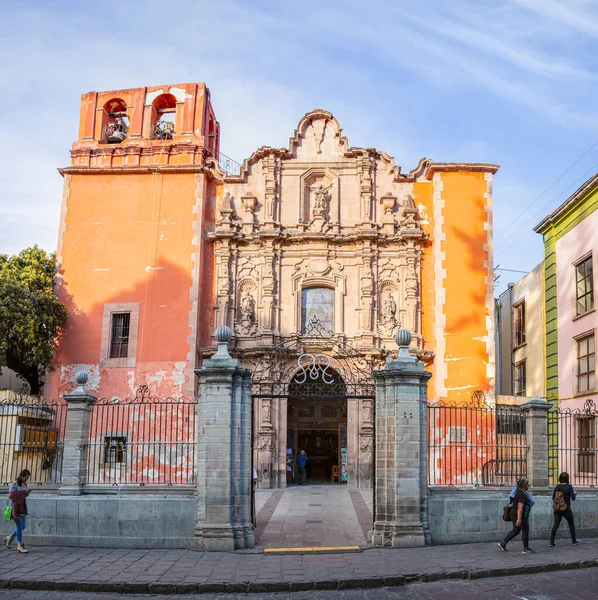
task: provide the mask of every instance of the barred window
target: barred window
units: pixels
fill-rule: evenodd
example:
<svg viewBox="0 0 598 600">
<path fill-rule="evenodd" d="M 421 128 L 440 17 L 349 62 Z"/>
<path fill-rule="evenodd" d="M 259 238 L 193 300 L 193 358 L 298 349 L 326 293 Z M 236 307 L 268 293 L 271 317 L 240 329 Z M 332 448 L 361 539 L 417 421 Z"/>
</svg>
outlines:
<svg viewBox="0 0 598 600">
<path fill-rule="evenodd" d="M 517 304 L 513 308 L 514 312 L 515 340 L 515 347 L 525 344 L 526 340 L 526 307 L 525 300 L 524 300 Z"/>
<path fill-rule="evenodd" d="M 595 337 L 593 333 L 577 340 L 577 393 L 593 392 L 595 388 Z"/>
<path fill-rule="evenodd" d="M 525 414 L 518 410 L 510 409 L 501 409 L 497 408 L 496 417 L 496 426 L 497 434 L 502 435 L 526 435 L 526 421 Z"/>
<path fill-rule="evenodd" d="M 111 317 L 111 328 L 110 351 L 109 358 L 126 358 L 128 355 L 129 340 L 130 320 L 130 315 L 129 311 L 124 313 L 113 313 Z"/>
<path fill-rule="evenodd" d="M 104 449 L 104 463 L 116 464 L 125 462 L 125 450 L 127 441 L 127 437 L 114 437 L 110 436 L 105 438 Z"/>
<path fill-rule="evenodd" d="M 592 255 L 575 265 L 576 277 L 576 314 L 579 315 L 586 313 L 594 308 L 593 266 L 592 261 Z"/>
<path fill-rule="evenodd" d="M 524 360 L 519 362 L 514 365 L 514 391 L 515 395 L 526 396 L 526 360 Z"/>
<path fill-rule="evenodd" d="M 577 418 L 578 424 L 578 471 L 584 473 L 596 473 L 596 417 L 592 416 L 580 416 Z"/>
</svg>

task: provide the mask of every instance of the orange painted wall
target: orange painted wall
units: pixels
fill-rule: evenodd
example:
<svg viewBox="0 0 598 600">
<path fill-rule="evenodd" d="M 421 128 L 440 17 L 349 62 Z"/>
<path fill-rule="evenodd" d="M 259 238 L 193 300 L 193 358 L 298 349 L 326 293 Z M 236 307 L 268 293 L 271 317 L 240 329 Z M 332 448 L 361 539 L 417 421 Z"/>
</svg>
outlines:
<svg viewBox="0 0 598 600">
<path fill-rule="evenodd" d="M 425 344 L 425 349 L 434 350 L 435 320 L 435 303 L 436 299 L 435 286 L 434 256 L 432 238 L 434 230 L 434 207 L 433 203 L 434 195 L 432 182 L 416 182 L 413 187 L 413 198 L 416 206 L 420 211 L 420 216 L 425 220 L 422 224 L 424 232 L 430 236 L 424 248 L 421 264 L 421 297 L 422 333 Z M 428 371 L 432 373 L 432 377 L 428 382 L 429 397 L 432 398 L 435 387 L 435 380 L 436 370 L 434 362 L 427 367 Z"/>
<path fill-rule="evenodd" d="M 99 365 L 104 303 L 140 302 L 140 316 L 136 367 L 132 381 L 131 369 L 112 368 L 99 370 L 100 384 L 90 388 L 93 394 L 127 395 L 153 377 L 152 389 L 159 393 L 173 393 L 184 370 L 179 363 L 185 363 L 189 349 L 192 269 L 193 239 L 194 235 L 196 174 L 111 174 L 107 175 L 73 175 L 70 184 L 62 257 L 63 284 L 59 295 L 69 310 L 68 326 L 55 359 L 56 370 L 50 377 L 51 392 L 54 396 L 68 388 L 74 366 L 63 373 L 62 365 Z M 157 371 L 164 371 L 161 381 L 156 381 Z"/>
<path fill-rule="evenodd" d="M 447 370 L 445 385 L 449 400 L 469 402 L 475 389 L 490 393 L 490 381 L 486 369 L 490 359 L 486 342 L 487 336 L 491 335 L 487 328 L 488 309 L 487 304 L 488 285 L 487 281 L 488 233 L 485 226 L 487 215 L 485 211 L 487 183 L 483 172 L 444 172 L 442 176 L 443 187 L 442 196 L 444 203 L 443 216 L 444 220 L 443 229 L 447 238 L 441 244 L 441 250 L 446 254 L 443 266 L 446 272 L 444 283 L 446 299 L 443 311 L 446 317 L 445 346 L 445 358 Z"/>
</svg>

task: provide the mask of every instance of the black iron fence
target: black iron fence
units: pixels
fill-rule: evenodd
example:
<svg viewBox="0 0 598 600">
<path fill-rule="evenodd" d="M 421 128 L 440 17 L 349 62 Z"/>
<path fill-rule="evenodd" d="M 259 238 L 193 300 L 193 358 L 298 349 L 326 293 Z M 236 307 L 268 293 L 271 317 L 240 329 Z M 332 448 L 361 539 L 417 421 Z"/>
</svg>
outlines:
<svg viewBox="0 0 598 600">
<path fill-rule="evenodd" d="M 428 484 L 438 486 L 513 486 L 520 477 L 527 475 L 527 446 L 525 413 L 515 406 L 486 404 L 484 395 L 476 391 L 470 404 L 460 404 L 440 402 L 428 406 Z"/>
<path fill-rule="evenodd" d="M 116 398 L 110 399 L 106 398 L 96 401 L 91 408 L 87 477 L 87 484 L 194 485 L 196 481 L 195 473 L 197 441 L 196 436 L 196 415 L 197 403 L 194 399 L 182 398 L 159 398 L 150 396 L 148 388 L 143 386 L 137 392 L 134 398 L 124 399 Z"/>
<path fill-rule="evenodd" d="M 582 408 L 559 408 L 558 403 L 549 411 L 548 422 L 549 448 L 549 469 L 552 482 L 557 484 L 560 472 L 568 472 L 572 485 L 578 487 L 598 487 L 598 449 L 596 441 L 596 434 L 598 418 L 598 411 L 593 400 L 588 398 Z"/>
<path fill-rule="evenodd" d="M 218 164 L 220 169 L 225 172 L 227 176 L 239 176 L 241 172 L 242 165 L 233 159 L 220 152 L 218 152 L 214 149 L 210 147 L 207 147 L 208 152 L 214 157 L 218 160 Z"/>
<path fill-rule="evenodd" d="M 23 469 L 31 471 L 30 485 L 61 484 L 67 408 L 65 400 L 49 401 L 39 397 L 9 393 L 6 397 L 0 400 L 0 484 L 9 485 Z"/>
</svg>

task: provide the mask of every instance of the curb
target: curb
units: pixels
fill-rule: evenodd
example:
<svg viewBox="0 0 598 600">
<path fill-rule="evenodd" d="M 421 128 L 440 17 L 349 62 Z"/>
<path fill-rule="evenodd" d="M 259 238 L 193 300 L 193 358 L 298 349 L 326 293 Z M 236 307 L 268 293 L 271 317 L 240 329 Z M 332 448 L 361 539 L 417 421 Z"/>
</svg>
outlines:
<svg viewBox="0 0 598 600">
<path fill-rule="evenodd" d="M 598 559 L 593 559 L 565 563 L 561 562 L 475 570 L 461 570 L 364 578 L 350 578 L 337 580 L 250 582 L 190 583 L 173 584 L 167 583 L 122 583 L 99 581 L 49 581 L 18 578 L 12 579 L 0 579 L 0 589 L 40 590 L 45 591 L 70 591 L 104 593 L 166 595 L 180 594 L 235 593 L 255 594 L 273 592 L 291 592 L 327 590 L 369 589 L 385 587 L 398 587 L 413 583 L 426 583 L 447 580 L 470 580 L 558 571 L 584 569 L 598 566 Z"/>
</svg>

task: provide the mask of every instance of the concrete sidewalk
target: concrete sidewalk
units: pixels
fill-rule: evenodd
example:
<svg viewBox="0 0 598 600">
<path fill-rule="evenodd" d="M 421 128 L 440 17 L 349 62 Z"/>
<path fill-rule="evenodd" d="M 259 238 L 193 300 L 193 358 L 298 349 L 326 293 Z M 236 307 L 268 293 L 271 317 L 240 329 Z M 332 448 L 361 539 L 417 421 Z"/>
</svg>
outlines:
<svg viewBox="0 0 598 600">
<path fill-rule="evenodd" d="M 335 554 L 268 555 L 258 552 L 207 553 L 182 550 L 140 550 L 75 548 L 69 547 L 30 547 L 30 553 L 26 555 L 4 549 L 0 550 L 0 587 L 6 588 L 131 593 L 182 594 L 186 593 L 303 591 L 313 589 L 346 589 L 404 585 L 412 582 L 448 579 L 469 579 L 592 567 L 598 564 L 598 539 L 585 539 L 580 546 L 572 547 L 570 542 L 560 539 L 556 548 L 549 548 L 546 540 L 529 542 L 536 553 L 523 556 L 521 542 L 517 540 L 510 544 L 508 552 L 503 552 L 493 543 L 441 546 L 399 550 L 374 548 L 355 553 Z"/>
</svg>

